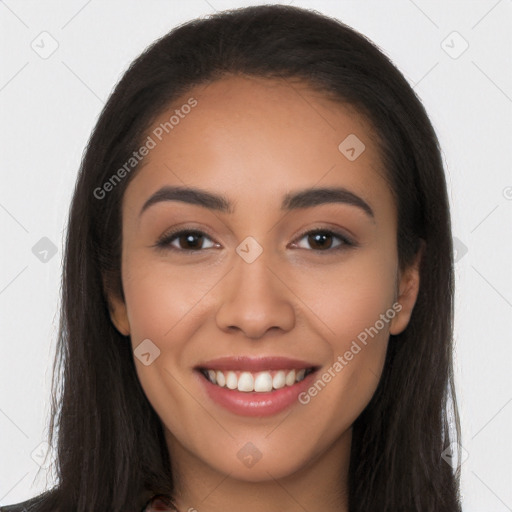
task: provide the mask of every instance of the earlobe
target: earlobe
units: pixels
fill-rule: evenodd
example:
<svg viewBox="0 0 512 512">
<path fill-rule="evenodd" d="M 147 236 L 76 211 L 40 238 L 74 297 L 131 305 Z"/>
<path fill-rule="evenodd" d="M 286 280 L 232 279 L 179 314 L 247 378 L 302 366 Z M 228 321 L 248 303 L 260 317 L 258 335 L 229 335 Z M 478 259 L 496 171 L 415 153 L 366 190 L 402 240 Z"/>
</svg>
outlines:
<svg viewBox="0 0 512 512">
<path fill-rule="evenodd" d="M 126 306 L 124 302 L 115 300 L 120 304 L 110 305 L 110 315 L 112 322 L 116 328 L 121 334 L 125 336 L 129 336 L 130 332 L 130 328 L 127 316 Z"/>
<path fill-rule="evenodd" d="M 425 247 L 425 242 L 421 239 L 421 245 L 416 255 L 414 262 L 399 276 L 397 301 L 401 307 L 400 311 L 392 320 L 390 324 L 390 334 L 395 335 L 399 334 L 404 331 L 409 323 L 419 291 L 420 283 L 420 267 Z"/>
<path fill-rule="evenodd" d="M 124 336 L 129 336 L 130 332 L 130 327 L 128 319 L 126 304 L 118 295 L 111 291 L 109 291 L 109 286 L 104 282 L 104 291 L 107 301 L 111 320 L 116 329 Z"/>
</svg>

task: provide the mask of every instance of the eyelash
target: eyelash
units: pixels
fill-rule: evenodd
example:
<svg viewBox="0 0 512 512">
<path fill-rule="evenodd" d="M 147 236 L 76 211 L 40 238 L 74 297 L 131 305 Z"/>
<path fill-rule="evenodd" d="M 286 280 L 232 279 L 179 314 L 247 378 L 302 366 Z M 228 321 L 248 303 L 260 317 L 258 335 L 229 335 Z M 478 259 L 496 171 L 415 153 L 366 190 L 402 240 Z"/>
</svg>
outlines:
<svg viewBox="0 0 512 512">
<path fill-rule="evenodd" d="M 198 253 L 207 249 L 182 249 L 171 246 L 171 242 L 183 235 L 188 234 L 199 235 L 199 236 L 203 235 L 209 239 L 212 240 L 207 234 L 199 230 L 189 229 L 184 229 L 180 230 L 177 230 L 166 233 L 159 239 L 155 245 L 158 249 L 175 251 L 185 253 Z M 296 240 L 300 241 L 301 240 L 308 235 L 323 234 L 337 238 L 342 242 L 339 245 L 332 248 L 324 249 L 310 249 L 313 251 L 319 253 L 330 253 L 348 249 L 357 246 L 356 242 L 352 240 L 345 235 L 331 230 L 319 228 L 304 232 Z"/>
</svg>

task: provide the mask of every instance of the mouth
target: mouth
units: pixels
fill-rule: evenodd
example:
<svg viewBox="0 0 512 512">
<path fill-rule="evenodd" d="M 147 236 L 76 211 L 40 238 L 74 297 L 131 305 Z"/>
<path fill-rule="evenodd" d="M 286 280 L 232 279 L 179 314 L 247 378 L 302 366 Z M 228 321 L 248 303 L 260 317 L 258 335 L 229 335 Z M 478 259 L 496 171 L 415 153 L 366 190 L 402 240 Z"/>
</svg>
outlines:
<svg viewBox="0 0 512 512">
<path fill-rule="evenodd" d="M 304 361 L 280 357 L 265 357 L 261 358 L 239 357 L 228 357 L 209 361 L 202 363 L 194 368 L 207 397 L 214 403 L 235 414 L 245 416 L 269 416 L 280 412 L 298 403 L 298 395 L 310 386 L 314 375 L 321 366 Z"/>
</svg>

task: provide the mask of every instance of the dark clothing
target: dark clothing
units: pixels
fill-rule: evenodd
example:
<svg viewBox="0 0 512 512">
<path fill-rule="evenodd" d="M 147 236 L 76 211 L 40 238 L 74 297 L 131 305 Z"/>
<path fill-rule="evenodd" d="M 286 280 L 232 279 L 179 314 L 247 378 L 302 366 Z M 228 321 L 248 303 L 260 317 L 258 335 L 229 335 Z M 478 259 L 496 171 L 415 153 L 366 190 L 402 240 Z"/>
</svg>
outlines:
<svg viewBox="0 0 512 512">
<path fill-rule="evenodd" d="M 0 506 L 0 512 L 37 512 L 41 510 L 41 506 L 47 505 L 50 503 L 51 499 L 55 497 L 55 489 L 52 489 L 41 494 L 35 497 L 20 503 L 11 505 Z M 172 505 L 170 501 L 166 500 L 164 496 L 155 496 L 149 500 L 148 500 L 140 512 L 145 512 L 162 511 L 166 510 L 171 512 L 176 510 Z"/>
<path fill-rule="evenodd" d="M 37 511 L 38 508 L 37 505 L 42 503 L 48 499 L 47 496 L 49 493 L 47 492 L 35 497 L 20 503 L 6 506 L 0 506 L 0 512 L 28 512 Z"/>
</svg>

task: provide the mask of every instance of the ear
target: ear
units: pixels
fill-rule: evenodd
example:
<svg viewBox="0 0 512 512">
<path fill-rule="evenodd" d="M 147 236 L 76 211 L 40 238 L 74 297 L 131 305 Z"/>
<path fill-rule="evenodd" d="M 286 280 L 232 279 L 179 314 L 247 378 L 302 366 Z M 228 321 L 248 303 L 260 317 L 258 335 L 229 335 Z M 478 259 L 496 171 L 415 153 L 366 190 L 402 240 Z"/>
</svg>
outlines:
<svg viewBox="0 0 512 512">
<path fill-rule="evenodd" d="M 414 259 L 413 263 L 402 272 L 399 273 L 398 284 L 398 288 L 396 301 L 402 306 L 397 315 L 391 320 L 390 327 L 390 334 L 397 335 L 404 331 L 410 320 L 415 303 L 418 295 L 420 284 L 420 267 L 425 247 L 425 241 L 421 239 L 421 244 Z"/>
<path fill-rule="evenodd" d="M 103 286 L 109 309 L 110 318 L 116 329 L 124 336 L 129 336 L 130 332 L 130 327 L 128 319 L 127 308 L 124 299 L 110 287 L 105 278 L 103 280 Z"/>
</svg>

